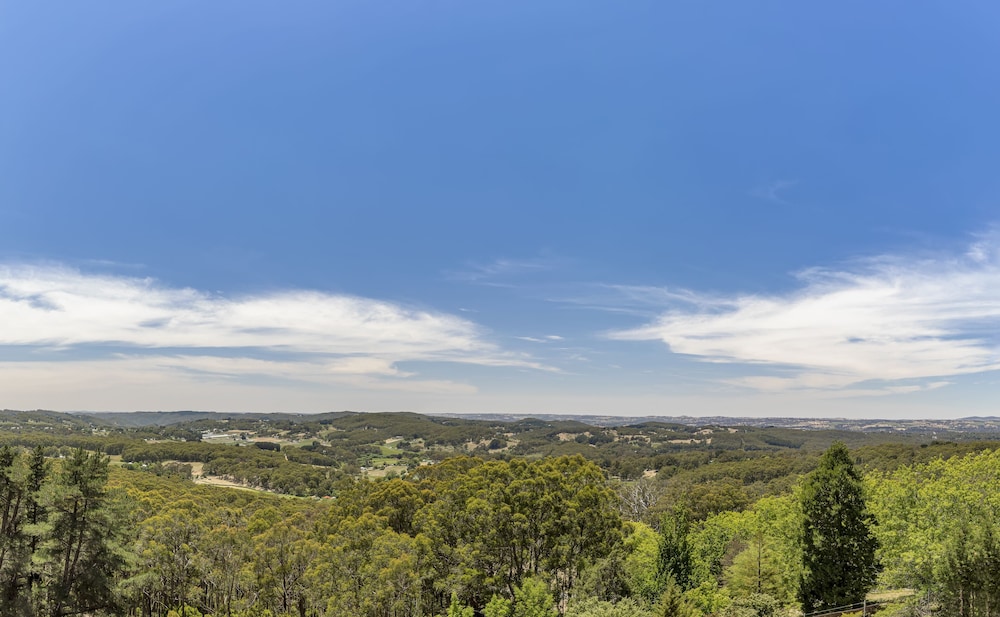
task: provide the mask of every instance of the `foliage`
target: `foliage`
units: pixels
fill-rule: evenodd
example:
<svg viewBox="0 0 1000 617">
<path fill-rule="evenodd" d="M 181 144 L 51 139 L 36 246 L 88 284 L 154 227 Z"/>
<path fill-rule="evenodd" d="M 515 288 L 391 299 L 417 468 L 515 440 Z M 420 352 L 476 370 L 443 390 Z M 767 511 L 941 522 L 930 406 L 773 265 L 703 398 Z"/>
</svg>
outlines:
<svg viewBox="0 0 1000 617">
<path fill-rule="evenodd" d="M 642 523 L 629 523 L 626 527 L 626 536 L 624 540 L 624 546 L 626 554 L 623 565 L 625 580 L 630 594 L 647 602 L 654 602 L 659 596 L 662 587 L 661 581 L 658 577 L 658 570 L 660 555 L 660 538 L 653 529 Z"/>
<path fill-rule="evenodd" d="M 433 485 L 438 498 L 418 513 L 417 529 L 429 537 L 435 549 L 441 580 L 452 586 L 466 588 L 465 596 L 481 602 L 495 594 L 512 595 L 515 588 L 530 574 L 542 574 L 557 582 L 557 591 L 566 598 L 586 562 L 600 557 L 620 541 L 621 523 L 614 496 L 599 469 L 581 457 L 563 457 L 530 462 L 520 460 L 473 463 L 466 473 L 442 479 Z"/>
<path fill-rule="evenodd" d="M 510 617 L 513 608 L 511 601 L 500 596 L 494 595 L 486 605 L 483 610 L 484 617 Z"/>
<path fill-rule="evenodd" d="M 565 617 L 653 617 L 652 613 L 637 601 L 630 598 L 623 599 L 614 603 L 593 598 L 588 598 L 582 601 L 571 604 L 565 613 Z"/>
<path fill-rule="evenodd" d="M 748 594 L 738 596 L 721 613 L 722 617 L 773 617 L 778 614 L 782 604 L 774 597 L 765 593 L 753 592 Z"/>
<path fill-rule="evenodd" d="M 802 541 L 804 570 L 799 589 L 799 598 L 805 611 L 811 611 L 820 608 L 846 605 L 861 601 L 874 582 L 879 570 L 876 554 L 877 541 L 870 529 L 873 521 L 866 508 L 862 482 L 845 445 L 836 442 L 824 454 L 817 469 L 810 475 L 803 487 L 801 498 L 803 513 Z"/>
<path fill-rule="evenodd" d="M 657 617 L 695 617 L 696 610 L 684 595 L 682 589 L 672 578 L 668 578 L 665 583 L 664 591 L 656 612 Z"/>
<path fill-rule="evenodd" d="M 798 503 L 789 498 L 763 498 L 749 511 L 741 516 L 737 537 L 742 548 L 733 558 L 731 563 L 722 573 L 728 592 L 735 597 L 747 596 L 751 594 L 766 594 L 787 605 L 794 601 L 796 585 L 802 575 L 801 550 L 796 540 L 796 535 L 802 524 Z"/>
<path fill-rule="evenodd" d="M 685 593 L 685 598 L 699 611 L 703 614 L 710 615 L 714 615 L 718 614 L 727 607 L 732 601 L 730 597 L 725 594 L 725 591 L 714 582 L 705 581 L 694 588 Z"/>
<path fill-rule="evenodd" d="M 127 522 L 118 500 L 107 491 L 108 458 L 100 453 L 88 453 L 80 448 L 52 472 L 39 446 L 28 456 L 9 447 L 0 449 L 0 525 L 0 583 L 2 587 L 0 614 L 63 616 L 85 612 L 112 611 L 118 607 L 117 583 L 128 561 L 124 543 Z"/>
<path fill-rule="evenodd" d="M 1000 600 L 994 574 L 1000 566 L 995 524 L 1000 514 L 1000 450 L 938 460 L 926 464 L 902 467 L 890 473 L 872 474 L 868 479 L 872 508 L 879 518 L 879 525 L 875 528 L 880 544 L 880 558 L 888 566 L 882 577 L 888 584 L 921 588 L 939 596 L 944 614 L 978 615 L 995 608 Z"/>
<path fill-rule="evenodd" d="M 853 436 L 857 457 L 818 454 L 833 433 L 754 428 L 702 428 L 654 422 L 625 427 L 597 427 L 570 420 L 474 421 L 403 414 L 241 415 L 224 418 L 194 414 L 169 427 L 150 424 L 119 426 L 44 412 L 10 416 L 20 429 L 0 434 L 0 468 L 0 615 L 112 614 L 249 617 L 425 617 L 446 615 L 604 617 L 665 615 L 739 617 L 770 617 L 794 603 L 800 583 L 815 575 L 818 549 L 837 545 L 829 554 L 848 560 L 828 532 L 833 514 L 858 504 L 885 564 L 882 585 L 915 587 L 944 615 L 980 616 L 1000 605 L 993 573 L 1000 568 L 995 522 L 1000 519 L 1000 457 L 987 442 L 879 443 L 892 436 Z M 355 466 L 375 460 L 401 464 L 409 470 L 391 479 L 364 478 Z M 194 484 L 195 469 L 273 492 L 237 490 Z M 261 436 L 280 444 L 280 452 L 245 446 Z M 104 443 L 122 456 L 122 468 L 95 451 Z M 870 517 L 856 498 L 863 468 Z M 452 456 L 458 450 L 474 452 L 478 457 Z"/>
<path fill-rule="evenodd" d="M 661 588 L 665 588 L 667 579 L 671 580 L 685 590 L 692 586 L 692 556 L 688 541 L 690 528 L 687 510 L 679 506 L 672 512 L 664 516 L 661 522 L 657 569 Z"/>
<path fill-rule="evenodd" d="M 513 607 L 511 617 L 556 617 L 557 613 L 552 595 L 546 584 L 536 578 L 528 577 L 523 580 L 520 586 L 515 589 Z"/>
<path fill-rule="evenodd" d="M 451 603 L 446 614 L 446 617 L 473 617 L 474 613 L 474 608 L 463 605 L 459 602 L 457 594 L 453 592 L 451 598 Z"/>
<path fill-rule="evenodd" d="M 995 522 L 991 519 L 977 521 L 965 520 L 959 521 L 954 530 L 945 554 L 945 558 L 939 566 L 938 575 L 940 594 L 949 614 L 973 617 L 991 615 L 1000 604 L 1000 578 L 996 577 L 1000 569 L 1000 543 L 996 537 Z"/>
</svg>

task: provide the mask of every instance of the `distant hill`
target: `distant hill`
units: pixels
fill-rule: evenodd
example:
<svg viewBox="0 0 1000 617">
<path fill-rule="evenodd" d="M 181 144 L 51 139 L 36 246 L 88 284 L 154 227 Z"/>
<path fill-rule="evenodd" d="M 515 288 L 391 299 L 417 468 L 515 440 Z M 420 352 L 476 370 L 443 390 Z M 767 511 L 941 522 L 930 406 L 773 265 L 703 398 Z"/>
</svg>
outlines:
<svg viewBox="0 0 1000 617">
<path fill-rule="evenodd" d="M 701 427 L 709 426 L 734 427 L 778 428 L 804 430 L 829 430 L 852 431 L 869 433 L 882 432 L 889 433 L 935 435 L 941 433 L 971 433 L 1000 435 L 1000 417 L 989 416 L 952 419 L 910 419 L 820 418 L 760 417 L 716 416 L 695 417 L 691 416 L 645 416 L 639 417 L 596 415 L 552 414 L 455 414 L 445 413 L 438 416 L 498 422 L 515 422 L 522 419 L 531 418 L 547 421 L 576 421 L 593 426 L 610 427 L 657 423 Z"/>
<path fill-rule="evenodd" d="M 406 419 L 405 425 L 418 418 L 423 422 L 440 425 L 443 419 L 462 422 L 516 425 L 530 419 L 555 426 L 567 423 L 605 428 L 658 424 L 675 427 L 744 427 L 805 430 L 810 431 L 839 431 L 909 435 L 945 439 L 974 434 L 979 438 L 1000 437 L 1000 416 L 978 416 L 953 419 L 874 419 L 711 416 L 707 417 L 681 416 L 626 416 L 571 414 L 506 414 L 454 413 L 420 414 L 409 412 L 395 412 L 387 413 L 344 411 L 321 413 L 275 413 L 188 411 L 75 412 L 67 414 L 48 411 L 22 411 L 4 410 L 9 419 L 14 414 L 33 414 L 36 420 L 77 423 L 87 421 L 99 425 L 111 425 L 125 428 L 160 427 L 204 421 L 238 420 L 328 424 L 330 420 L 343 421 L 360 415 L 378 423 L 385 422 L 376 418 Z M 348 424 L 365 423 L 362 419 L 347 420 Z"/>
<path fill-rule="evenodd" d="M 197 411 L 138 411 L 136 412 L 80 412 L 74 415 L 96 418 L 104 422 L 118 426 L 131 427 L 163 426 L 211 418 L 220 418 L 228 415 L 215 412 Z"/>
<path fill-rule="evenodd" d="M 428 415 L 409 412 L 249 413 L 221 413 L 206 411 L 68 412 L 6 410 L 0 414 L 0 446 L 45 447 L 47 456 L 67 456 L 76 448 L 101 451 L 120 458 L 121 464 L 168 474 L 191 464 L 190 474 L 293 495 L 330 495 L 338 481 L 346 477 L 406 474 L 433 462 L 465 454 L 488 459 L 537 458 L 579 455 L 598 464 L 609 476 L 626 481 L 655 476 L 663 486 L 679 495 L 696 485 L 704 488 L 706 503 L 719 491 L 748 504 L 760 496 L 785 492 L 797 476 L 809 471 L 829 444 L 839 440 L 853 450 L 856 462 L 866 469 L 887 469 L 1000 447 L 1000 420 L 993 418 L 967 418 L 952 420 L 908 420 L 694 417 L 631 417 L 544 414 L 529 417 L 511 414 Z"/>
<path fill-rule="evenodd" d="M 350 412 L 336 412 L 316 414 L 288 413 L 220 412 L 208 411 L 137 411 L 133 412 L 70 412 L 74 415 L 85 417 L 95 418 L 105 423 L 123 427 L 142 427 L 167 426 L 203 420 L 245 419 L 259 420 L 317 421 L 323 418 L 332 417 L 338 417 Z"/>
</svg>

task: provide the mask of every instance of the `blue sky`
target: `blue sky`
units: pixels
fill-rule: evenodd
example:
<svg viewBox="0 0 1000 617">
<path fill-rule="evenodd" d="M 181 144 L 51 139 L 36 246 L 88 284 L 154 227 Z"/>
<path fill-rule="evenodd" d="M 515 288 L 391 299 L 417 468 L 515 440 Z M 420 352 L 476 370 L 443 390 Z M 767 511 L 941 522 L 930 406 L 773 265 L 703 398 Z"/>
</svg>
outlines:
<svg viewBox="0 0 1000 617">
<path fill-rule="evenodd" d="M 601 2 L 113 2 L 101 0 L 60 5 L 0 1 L 0 407 L 76 410 L 201 409 L 261 411 L 386 410 L 601 414 L 946 417 L 996 414 L 1000 293 L 1000 80 L 995 79 L 1000 9 L 995 3 Z"/>
</svg>

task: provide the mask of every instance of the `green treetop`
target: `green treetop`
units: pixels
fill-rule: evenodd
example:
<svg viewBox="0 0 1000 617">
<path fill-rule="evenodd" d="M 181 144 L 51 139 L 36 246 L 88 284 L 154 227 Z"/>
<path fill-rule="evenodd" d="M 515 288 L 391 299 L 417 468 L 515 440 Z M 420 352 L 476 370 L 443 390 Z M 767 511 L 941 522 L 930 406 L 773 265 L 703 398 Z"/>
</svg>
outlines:
<svg viewBox="0 0 1000 617">
<path fill-rule="evenodd" d="M 869 529 L 873 519 L 867 512 L 861 479 L 844 444 L 836 442 L 824 453 L 816 470 L 807 479 L 802 491 L 803 524 L 802 533 L 804 573 L 800 582 L 799 596 L 804 611 L 809 612 L 820 608 L 846 605 L 861 601 L 874 582 L 879 570 L 876 555 L 877 542 Z"/>
</svg>

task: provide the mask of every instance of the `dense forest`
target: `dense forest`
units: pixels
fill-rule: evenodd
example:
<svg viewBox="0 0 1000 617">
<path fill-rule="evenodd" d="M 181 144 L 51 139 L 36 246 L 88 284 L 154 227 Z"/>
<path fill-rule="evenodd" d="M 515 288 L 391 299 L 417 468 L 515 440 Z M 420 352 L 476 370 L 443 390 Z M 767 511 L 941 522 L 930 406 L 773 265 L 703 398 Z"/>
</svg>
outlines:
<svg viewBox="0 0 1000 617">
<path fill-rule="evenodd" d="M 1000 607 L 1000 543 L 995 525 L 1000 506 L 1000 443 L 986 435 L 933 435 L 687 425 L 647 422 L 629 426 L 598 427 L 575 421 L 441 419 L 411 414 L 325 414 L 321 416 L 198 416 L 172 422 L 34 412 L 3 412 L 0 426 L 0 615 L 286 616 L 463 617 L 766 616 L 880 610 L 883 615 L 991 615 Z"/>
</svg>

